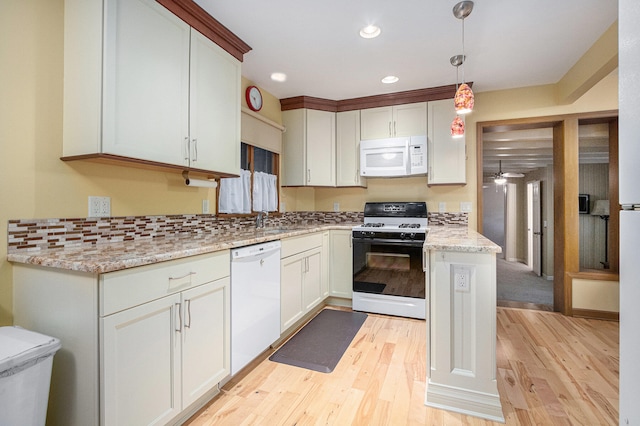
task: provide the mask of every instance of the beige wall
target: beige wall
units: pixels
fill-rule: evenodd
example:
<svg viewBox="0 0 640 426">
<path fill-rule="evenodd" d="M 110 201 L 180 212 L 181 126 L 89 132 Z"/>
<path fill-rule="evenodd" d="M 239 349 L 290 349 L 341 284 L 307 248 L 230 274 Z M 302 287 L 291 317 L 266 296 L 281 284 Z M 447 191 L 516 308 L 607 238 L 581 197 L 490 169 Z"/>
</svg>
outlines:
<svg viewBox="0 0 640 426">
<path fill-rule="evenodd" d="M 111 197 L 113 216 L 127 215 L 200 213 L 202 199 L 209 199 L 214 206 L 215 190 L 184 187 L 181 175 L 83 162 L 66 163 L 59 160 L 62 150 L 63 0 L 3 0 L 0 4 L 0 173 L 0 241 L 7 241 L 6 226 L 7 220 L 16 218 L 83 217 L 87 216 L 87 196 L 94 195 Z M 361 210 L 364 201 L 391 199 L 426 200 L 431 210 L 437 210 L 438 201 L 446 201 L 448 211 L 459 211 L 459 201 L 472 201 L 474 213 L 470 216 L 470 226 L 476 229 L 476 175 L 475 124 L 479 121 L 612 109 L 617 109 L 617 75 L 611 75 L 573 104 L 559 106 L 554 85 L 540 87 L 476 94 L 476 109 L 467 119 L 467 186 L 427 188 L 425 178 L 371 179 L 367 189 L 288 188 L 281 191 L 286 210 L 333 210 L 333 202 L 339 202 L 341 210 Z M 0 249 L 0 325 L 12 323 L 12 279 L 11 266 L 6 260 L 6 242 Z M 265 102 L 262 114 L 276 122 L 281 123 L 278 100 L 264 92 Z M 243 89 L 251 82 L 243 79 Z"/>
</svg>

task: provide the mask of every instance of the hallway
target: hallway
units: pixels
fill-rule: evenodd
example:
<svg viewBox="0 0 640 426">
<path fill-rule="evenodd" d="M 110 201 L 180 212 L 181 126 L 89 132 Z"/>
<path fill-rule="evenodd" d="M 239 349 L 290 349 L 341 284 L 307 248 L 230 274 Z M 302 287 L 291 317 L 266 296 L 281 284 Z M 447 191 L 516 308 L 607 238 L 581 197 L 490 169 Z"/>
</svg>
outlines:
<svg viewBox="0 0 640 426">
<path fill-rule="evenodd" d="M 549 311 L 553 311 L 553 281 L 547 280 L 536 275 L 525 264 L 518 262 L 509 262 L 499 258 L 497 260 L 497 302 L 498 306 L 526 308 Z"/>
</svg>

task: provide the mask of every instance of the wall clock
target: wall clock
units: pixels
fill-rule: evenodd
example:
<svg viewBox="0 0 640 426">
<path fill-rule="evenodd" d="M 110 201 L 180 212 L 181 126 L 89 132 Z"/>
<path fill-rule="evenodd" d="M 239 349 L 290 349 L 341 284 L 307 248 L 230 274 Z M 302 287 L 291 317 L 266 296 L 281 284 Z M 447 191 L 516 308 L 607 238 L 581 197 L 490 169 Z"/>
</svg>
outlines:
<svg viewBox="0 0 640 426">
<path fill-rule="evenodd" d="M 262 95 L 258 87 L 254 86 L 249 86 L 246 90 L 246 101 L 249 108 L 254 111 L 258 111 L 262 108 L 263 102 Z"/>
</svg>

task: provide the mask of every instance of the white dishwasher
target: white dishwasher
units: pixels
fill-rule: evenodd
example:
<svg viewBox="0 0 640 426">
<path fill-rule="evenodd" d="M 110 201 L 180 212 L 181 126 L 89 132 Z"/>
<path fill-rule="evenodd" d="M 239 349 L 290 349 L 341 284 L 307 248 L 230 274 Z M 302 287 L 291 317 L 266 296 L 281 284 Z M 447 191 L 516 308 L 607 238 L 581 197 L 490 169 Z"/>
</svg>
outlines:
<svg viewBox="0 0 640 426">
<path fill-rule="evenodd" d="M 272 241 L 265 243 L 247 246 L 231 250 L 231 374 L 234 375 L 280 338 L 280 241 Z"/>
</svg>

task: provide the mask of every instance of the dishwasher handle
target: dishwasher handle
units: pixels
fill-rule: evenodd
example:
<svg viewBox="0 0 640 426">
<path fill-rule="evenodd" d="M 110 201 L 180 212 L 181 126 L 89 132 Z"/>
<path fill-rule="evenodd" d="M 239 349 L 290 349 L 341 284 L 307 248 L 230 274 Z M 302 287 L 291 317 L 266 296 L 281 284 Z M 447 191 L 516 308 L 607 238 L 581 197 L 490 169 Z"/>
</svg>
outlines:
<svg viewBox="0 0 640 426">
<path fill-rule="evenodd" d="M 280 240 L 238 248 L 231 251 L 231 261 L 246 261 L 250 260 L 253 261 L 267 256 L 280 251 L 281 245 Z"/>
</svg>

